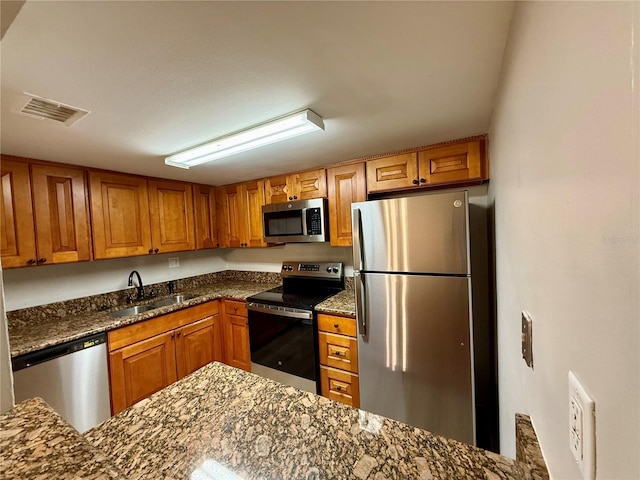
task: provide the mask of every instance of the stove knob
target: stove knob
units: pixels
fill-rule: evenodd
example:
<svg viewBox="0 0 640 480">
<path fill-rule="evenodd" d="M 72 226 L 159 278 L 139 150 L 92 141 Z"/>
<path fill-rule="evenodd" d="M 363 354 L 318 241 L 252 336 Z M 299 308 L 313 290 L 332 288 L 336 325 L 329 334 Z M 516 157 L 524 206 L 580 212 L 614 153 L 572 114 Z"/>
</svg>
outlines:
<svg viewBox="0 0 640 480">
<path fill-rule="evenodd" d="M 332 272 L 332 268 L 331 267 L 327 267 L 326 270 L 329 274 L 330 273 Z"/>
<path fill-rule="evenodd" d="M 332 270 L 333 273 L 338 273 L 339 269 L 337 267 L 333 267 Z"/>
</svg>

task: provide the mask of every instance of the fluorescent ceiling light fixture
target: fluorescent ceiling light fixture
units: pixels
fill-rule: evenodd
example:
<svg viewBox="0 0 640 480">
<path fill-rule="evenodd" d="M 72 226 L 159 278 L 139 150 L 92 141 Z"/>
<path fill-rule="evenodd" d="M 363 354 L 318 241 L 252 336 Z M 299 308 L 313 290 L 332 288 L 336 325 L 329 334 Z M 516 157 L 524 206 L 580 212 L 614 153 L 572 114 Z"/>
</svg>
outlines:
<svg viewBox="0 0 640 480">
<path fill-rule="evenodd" d="M 324 124 L 322 118 L 307 108 L 306 110 L 281 117 L 250 128 L 214 140 L 205 144 L 177 153 L 165 158 L 165 164 L 168 165 L 187 169 L 193 166 L 219 159 L 317 130 L 324 130 Z"/>
</svg>

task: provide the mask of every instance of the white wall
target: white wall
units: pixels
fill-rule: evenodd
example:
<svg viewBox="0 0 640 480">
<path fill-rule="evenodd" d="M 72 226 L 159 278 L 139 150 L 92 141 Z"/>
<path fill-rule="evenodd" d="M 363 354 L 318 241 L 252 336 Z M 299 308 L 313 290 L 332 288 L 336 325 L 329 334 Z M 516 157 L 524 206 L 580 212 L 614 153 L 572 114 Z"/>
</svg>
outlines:
<svg viewBox="0 0 640 480">
<path fill-rule="evenodd" d="M 345 264 L 347 275 L 353 275 L 351 248 L 332 247 L 328 244 L 291 244 L 286 246 L 254 249 L 225 249 L 136 257 L 69 264 L 4 270 L 4 287 L 7 311 L 119 290 L 126 288 L 129 274 L 133 269 L 138 270 L 145 285 L 174 279 L 227 270 L 243 270 L 273 272 L 279 272 L 283 260 L 340 261 Z M 168 268 L 168 259 L 178 257 L 181 265 L 176 268 Z"/>
<path fill-rule="evenodd" d="M 581 478 L 568 447 L 568 371 L 573 369 L 596 402 L 597 470 L 598 479 L 640 479 L 640 314 L 639 295 L 640 237 L 639 212 L 640 150 L 638 50 L 640 4 L 616 2 L 525 2 L 516 4 L 491 131 L 491 182 L 489 193 L 495 209 L 501 442 L 504 454 L 514 456 L 514 412 L 530 413 L 553 479 Z M 533 318 L 534 370 L 528 369 L 520 355 L 520 310 L 528 310 Z"/>
<path fill-rule="evenodd" d="M 227 265 L 218 250 L 204 250 L 202 251 L 135 257 L 68 264 L 4 270 L 4 288 L 7 311 L 92 295 L 115 291 L 127 288 L 128 274 L 133 270 L 138 270 L 145 285 L 169 280 L 225 270 Z M 181 265 L 176 268 L 168 268 L 168 259 L 178 257 Z"/>
<path fill-rule="evenodd" d="M 11 365 L 8 339 L 7 322 L 5 312 L 3 286 L 2 270 L 0 265 L 0 414 L 12 407 L 14 403 L 13 380 L 11 370 Z"/>
</svg>

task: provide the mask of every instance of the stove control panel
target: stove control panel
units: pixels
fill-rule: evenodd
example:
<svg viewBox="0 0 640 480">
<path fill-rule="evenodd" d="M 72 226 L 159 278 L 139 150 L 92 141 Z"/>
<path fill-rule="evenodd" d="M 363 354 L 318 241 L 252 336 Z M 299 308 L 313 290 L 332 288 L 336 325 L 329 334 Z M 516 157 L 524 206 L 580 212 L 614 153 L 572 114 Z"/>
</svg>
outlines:
<svg viewBox="0 0 640 480">
<path fill-rule="evenodd" d="M 308 277 L 323 278 L 340 279 L 343 275 L 343 264 L 340 262 L 320 262 L 316 263 L 298 262 L 284 261 L 282 267 L 281 272 L 281 276 L 286 277 Z"/>
</svg>

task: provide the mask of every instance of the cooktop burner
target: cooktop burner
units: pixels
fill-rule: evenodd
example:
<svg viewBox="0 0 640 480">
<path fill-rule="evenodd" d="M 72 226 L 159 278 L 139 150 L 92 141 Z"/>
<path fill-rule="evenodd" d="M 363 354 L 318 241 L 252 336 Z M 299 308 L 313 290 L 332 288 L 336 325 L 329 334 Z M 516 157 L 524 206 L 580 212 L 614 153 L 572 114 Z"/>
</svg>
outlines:
<svg viewBox="0 0 640 480">
<path fill-rule="evenodd" d="M 247 302 L 253 302 L 295 308 L 311 310 L 318 304 L 327 298 L 338 293 L 344 289 L 344 279 L 342 263 L 336 262 L 305 263 L 300 262 L 283 262 L 281 273 L 283 280 L 283 285 L 260 293 L 247 298 Z"/>
</svg>

